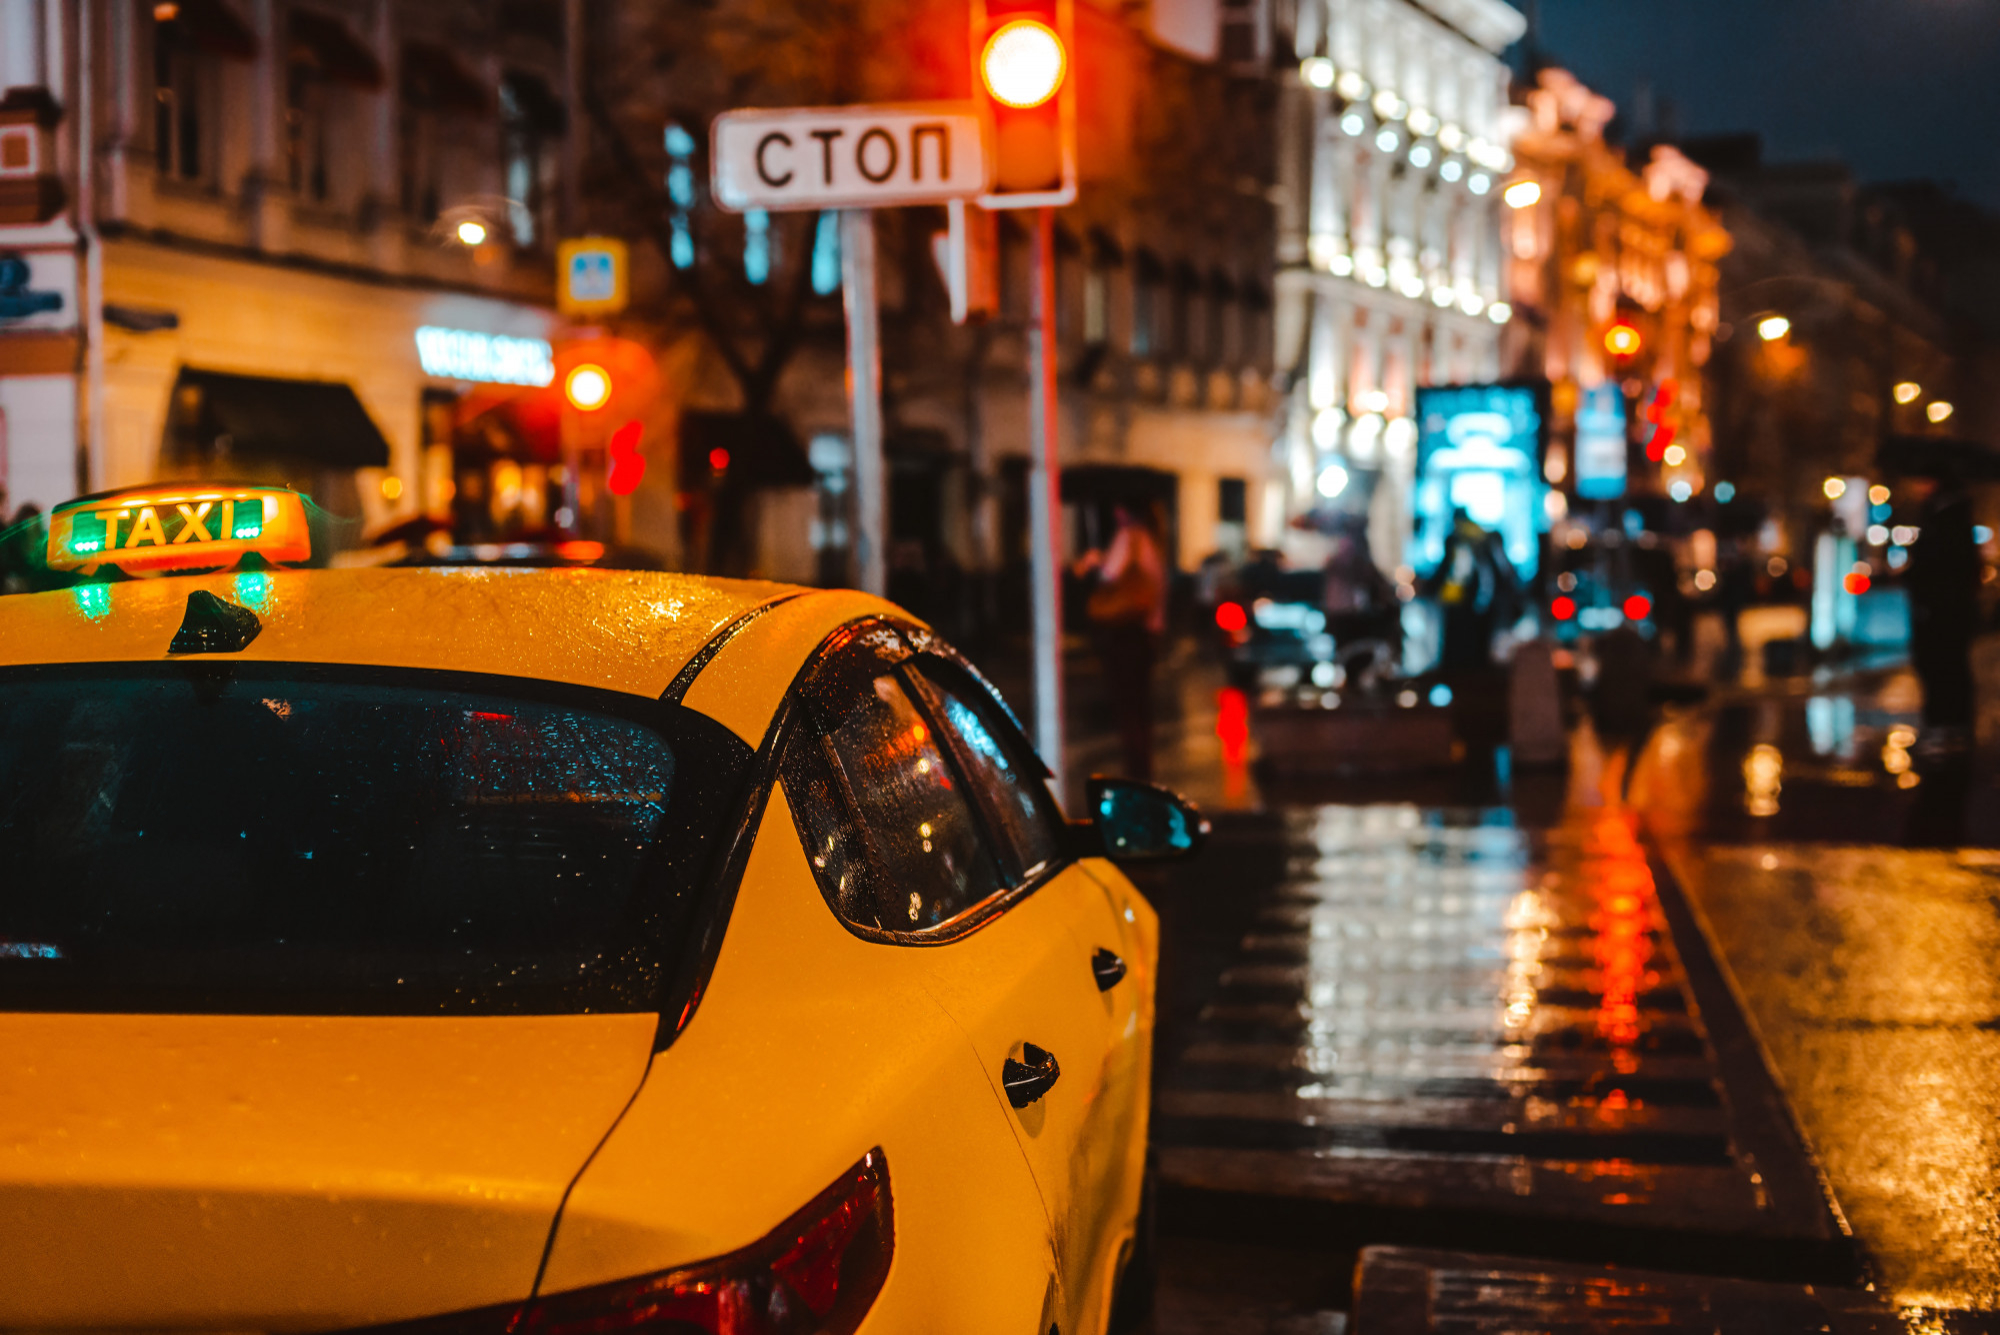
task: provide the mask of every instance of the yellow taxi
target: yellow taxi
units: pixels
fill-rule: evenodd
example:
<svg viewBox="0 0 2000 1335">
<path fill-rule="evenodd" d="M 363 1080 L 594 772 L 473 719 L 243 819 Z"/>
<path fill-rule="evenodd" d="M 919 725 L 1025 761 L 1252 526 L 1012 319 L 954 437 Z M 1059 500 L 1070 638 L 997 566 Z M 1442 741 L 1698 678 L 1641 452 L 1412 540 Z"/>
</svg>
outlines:
<svg viewBox="0 0 2000 1335">
<path fill-rule="evenodd" d="M 327 1331 L 385 1327 L 453 1335 L 643 1332 L 1101 1332 L 1140 1236 L 1157 938 L 1155 914 L 1111 860 L 1190 852 L 1205 830 L 1196 812 L 1158 788 L 1095 780 L 1088 822 L 1066 822 L 1012 716 L 967 661 L 891 604 L 854 592 L 595 569 L 285 569 L 312 553 L 310 503 L 282 489 L 180 487 L 72 501 L 45 520 L 48 566 L 97 576 L 67 589 L 0 598 L 0 1330 Z"/>
</svg>

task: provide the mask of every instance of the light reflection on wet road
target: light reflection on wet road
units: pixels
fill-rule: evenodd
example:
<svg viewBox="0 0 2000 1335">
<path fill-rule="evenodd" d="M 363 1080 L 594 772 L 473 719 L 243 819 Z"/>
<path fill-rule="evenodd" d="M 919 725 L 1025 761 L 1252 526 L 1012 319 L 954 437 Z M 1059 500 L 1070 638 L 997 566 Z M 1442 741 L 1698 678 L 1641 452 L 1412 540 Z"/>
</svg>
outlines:
<svg viewBox="0 0 2000 1335">
<path fill-rule="evenodd" d="M 1886 1292 L 1906 1305 L 2000 1307 L 2000 853 L 1975 848 L 1895 846 L 1994 840 L 1995 784 L 1979 758 L 1927 759 L 1916 743 L 1909 678 L 1891 677 L 1877 689 L 1753 703 L 1737 712 L 1668 721 L 1635 778 L 1677 876 L 1701 909 L 1795 1112 Z M 1767 805 L 1747 758 L 1762 746 L 1778 753 L 1783 778 Z"/>
</svg>

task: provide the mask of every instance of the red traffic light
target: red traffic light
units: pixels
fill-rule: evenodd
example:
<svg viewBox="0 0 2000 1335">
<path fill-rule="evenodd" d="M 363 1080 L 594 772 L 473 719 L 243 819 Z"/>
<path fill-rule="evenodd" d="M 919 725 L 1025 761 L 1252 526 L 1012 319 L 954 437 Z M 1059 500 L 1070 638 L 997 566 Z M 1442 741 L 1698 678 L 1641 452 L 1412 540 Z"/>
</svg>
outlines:
<svg viewBox="0 0 2000 1335">
<path fill-rule="evenodd" d="M 1574 619 L 1577 614 L 1577 606 L 1573 598 L 1562 594 L 1553 600 L 1551 606 L 1551 613 L 1557 621 L 1568 621 Z"/>
<path fill-rule="evenodd" d="M 1232 601 L 1219 604 L 1216 608 L 1214 615 L 1215 623 L 1220 630 L 1233 635 L 1246 629 L 1248 624 L 1248 616 L 1242 604 Z"/>
<path fill-rule="evenodd" d="M 1072 202 L 1077 192 L 1073 0 L 973 0 L 971 18 L 972 86 L 992 129 L 993 186 L 980 203 L 987 208 L 1057 207 Z"/>
<path fill-rule="evenodd" d="M 571 369 L 564 380 L 564 393 L 569 403 L 579 411 L 593 412 L 604 407 L 612 396 L 612 378 L 605 368 L 593 362 L 584 362 Z"/>
<path fill-rule="evenodd" d="M 1063 41 L 1051 27 L 1030 17 L 1006 21 L 990 35 L 981 53 L 979 74 L 987 95 L 1007 108 L 1026 109 L 1040 106 L 1056 95 L 1067 73 L 1068 57 Z"/>
<path fill-rule="evenodd" d="M 1653 604 L 1647 595 L 1641 593 L 1628 596 L 1623 605 L 1623 612 L 1628 620 L 1636 622 L 1643 621 L 1650 616 Z"/>
</svg>

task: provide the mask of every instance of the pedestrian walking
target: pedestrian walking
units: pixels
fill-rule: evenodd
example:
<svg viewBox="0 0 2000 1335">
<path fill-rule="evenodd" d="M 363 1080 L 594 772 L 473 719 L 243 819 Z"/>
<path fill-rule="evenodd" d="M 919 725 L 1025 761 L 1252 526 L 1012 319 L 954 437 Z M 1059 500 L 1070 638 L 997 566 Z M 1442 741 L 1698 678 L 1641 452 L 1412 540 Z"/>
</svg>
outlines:
<svg viewBox="0 0 2000 1335">
<path fill-rule="evenodd" d="M 1970 650 L 1975 633 L 1982 566 L 1974 536 L 1972 501 L 1957 478 L 1946 471 L 1939 476 L 1907 479 L 1903 490 L 1919 498 L 1918 532 L 1904 577 L 1911 608 L 1911 659 L 1923 689 L 1922 715 L 1926 750 L 1958 750 L 1970 745 L 1974 716 L 1974 688 Z"/>
<path fill-rule="evenodd" d="M 1121 741 L 1127 777 L 1149 782 L 1152 776 L 1153 678 L 1159 644 L 1165 630 L 1167 579 L 1166 559 L 1155 516 L 1124 504 L 1114 506 L 1115 533 L 1105 549 L 1086 553 L 1077 564 L 1077 574 L 1096 573 L 1097 583 L 1087 599 L 1086 611 L 1095 635 L 1103 673 L 1104 687 Z"/>
<path fill-rule="evenodd" d="M 1443 612 L 1443 628 L 1440 670 L 1447 675 L 1482 672 L 1493 665 L 1492 643 L 1497 629 L 1519 611 L 1519 588 L 1516 574 L 1498 535 L 1477 524 L 1463 508 L 1454 511 L 1454 522 L 1439 565 L 1426 584 L 1425 591 L 1438 599 Z"/>
</svg>

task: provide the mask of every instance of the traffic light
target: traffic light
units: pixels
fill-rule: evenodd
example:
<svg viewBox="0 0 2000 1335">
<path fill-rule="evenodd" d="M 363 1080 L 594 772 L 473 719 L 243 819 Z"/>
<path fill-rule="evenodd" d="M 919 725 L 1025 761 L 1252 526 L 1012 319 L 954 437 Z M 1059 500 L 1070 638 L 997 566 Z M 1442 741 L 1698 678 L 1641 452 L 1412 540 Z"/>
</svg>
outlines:
<svg viewBox="0 0 2000 1335">
<path fill-rule="evenodd" d="M 1644 346 L 1643 336 L 1638 328 L 1628 320 L 1621 317 L 1606 329 L 1603 340 L 1606 351 L 1622 364 L 1637 356 Z"/>
<path fill-rule="evenodd" d="M 565 396 L 572 407 L 584 412 L 594 412 L 603 408 L 612 396 L 613 384 L 609 372 L 595 362 L 585 362 L 577 365 L 568 372 L 564 384 Z"/>
<path fill-rule="evenodd" d="M 992 192 L 978 202 L 988 209 L 1053 207 L 1073 203 L 1077 188 L 1073 0 L 972 0 L 971 44 L 974 91 L 991 125 L 994 164 Z"/>
</svg>

